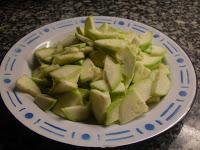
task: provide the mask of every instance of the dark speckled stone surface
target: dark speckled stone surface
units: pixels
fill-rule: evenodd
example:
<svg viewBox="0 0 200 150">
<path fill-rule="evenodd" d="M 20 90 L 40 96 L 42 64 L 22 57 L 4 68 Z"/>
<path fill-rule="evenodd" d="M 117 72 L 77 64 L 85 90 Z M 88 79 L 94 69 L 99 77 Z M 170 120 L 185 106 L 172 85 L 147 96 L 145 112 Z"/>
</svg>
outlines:
<svg viewBox="0 0 200 150">
<path fill-rule="evenodd" d="M 47 1 L 37 0 L 33 1 L 17 0 L 4 0 L 0 0 L 0 36 L 1 60 L 11 46 L 21 38 L 33 30 L 44 25 L 60 20 L 80 16 L 95 15 L 114 16 L 131 19 L 140 22 L 144 23 L 157 29 L 164 33 L 173 39 L 187 52 L 195 66 L 198 80 L 200 77 L 200 1 L 196 0 L 185 1 L 185 0 L 158 1 L 148 0 L 136 0 L 130 1 L 126 0 L 122 1 L 106 0 L 97 1 L 93 0 L 55 0 Z M 115 148 L 116 149 L 147 150 L 163 150 L 167 149 L 174 150 L 200 150 L 200 96 L 197 96 L 197 99 L 188 115 L 180 122 L 172 128 L 158 136 L 143 142 L 123 147 Z M 1 100 L 0 101 L 0 116 L 1 120 L 0 127 L 0 150 L 9 149 L 19 149 L 23 150 L 28 149 L 38 149 L 42 148 L 47 149 L 82 149 L 82 148 L 59 143 L 40 136 L 26 128 L 11 115 Z M 200 85 L 200 81 L 198 81 L 198 85 Z M 87 150 L 91 148 L 83 148 Z"/>
</svg>

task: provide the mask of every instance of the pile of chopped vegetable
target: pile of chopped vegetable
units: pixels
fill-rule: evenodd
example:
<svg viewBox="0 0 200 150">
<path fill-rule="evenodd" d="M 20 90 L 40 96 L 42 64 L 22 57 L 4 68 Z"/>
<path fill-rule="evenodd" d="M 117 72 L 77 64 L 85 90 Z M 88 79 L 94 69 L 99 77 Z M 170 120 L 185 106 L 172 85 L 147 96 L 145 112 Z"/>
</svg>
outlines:
<svg viewBox="0 0 200 150">
<path fill-rule="evenodd" d="M 34 97 L 34 103 L 44 111 L 50 110 L 57 115 L 65 119 L 73 121 L 87 121 L 95 118 L 97 124 L 108 125 L 117 123 L 122 124 L 127 123 L 149 111 L 149 105 L 158 103 L 168 92 L 170 88 L 170 83 L 169 76 L 170 72 L 168 67 L 164 62 L 164 58 L 166 53 L 166 49 L 158 45 L 152 44 L 152 33 L 149 32 L 139 35 L 131 31 L 126 31 L 114 27 L 106 23 L 97 28 L 94 23 L 93 19 L 90 15 L 86 20 L 84 28 L 80 27 L 76 28 L 75 32 L 71 33 L 62 41 L 60 41 L 52 47 L 36 49 L 34 56 L 36 59 L 35 64 L 39 64 L 33 69 L 31 77 L 25 75 L 19 78 L 16 82 L 17 89 L 21 91 L 29 94 Z"/>
</svg>

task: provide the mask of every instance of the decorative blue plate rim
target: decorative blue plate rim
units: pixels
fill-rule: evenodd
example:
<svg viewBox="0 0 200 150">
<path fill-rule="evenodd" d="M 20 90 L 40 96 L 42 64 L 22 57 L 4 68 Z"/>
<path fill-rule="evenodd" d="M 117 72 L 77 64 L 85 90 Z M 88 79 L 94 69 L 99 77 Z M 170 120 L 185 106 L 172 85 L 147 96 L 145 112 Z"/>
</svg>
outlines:
<svg viewBox="0 0 200 150">
<path fill-rule="evenodd" d="M 143 33 L 146 31 L 150 31 L 154 34 L 153 42 L 162 45 L 168 49 L 166 59 L 172 72 L 171 76 L 172 84 L 169 94 L 153 109 L 142 117 L 127 124 L 122 126 L 118 125 L 114 125 L 109 127 L 105 127 L 94 125 L 89 125 L 63 120 L 52 114 L 43 112 L 32 102 L 32 98 L 26 94 L 18 92 L 14 90 L 14 84 L 17 78 L 23 74 L 27 74 L 30 75 L 30 70 L 28 67 L 27 63 L 31 57 L 34 50 L 39 47 L 43 46 L 47 46 L 55 40 L 60 40 L 64 34 L 68 33 L 74 29 L 78 25 L 83 26 L 86 17 L 80 17 L 63 20 L 52 23 L 35 30 L 18 41 L 9 51 L 4 58 L 1 64 L 1 70 L 0 74 L 1 76 L 0 85 L 1 95 L 5 104 L 14 116 L 23 124 L 30 129 L 39 134 L 48 138 L 64 143 L 88 147 L 113 147 L 125 145 L 138 142 L 155 136 L 165 131 L 173 126 L 183 118 L 190 109 L 195 98 L 197 87 L 197 82 L 194 68 L 187 54 L 171 39 L 159 31 L 153 28 L 141 23 L 126 19 L 114 17 L 100 16 L 94 16 L 95 24 L 98 25 L 105 22 L 111 24 L 120 28 L 133 30 L 138 33 Z"/>
</svg>

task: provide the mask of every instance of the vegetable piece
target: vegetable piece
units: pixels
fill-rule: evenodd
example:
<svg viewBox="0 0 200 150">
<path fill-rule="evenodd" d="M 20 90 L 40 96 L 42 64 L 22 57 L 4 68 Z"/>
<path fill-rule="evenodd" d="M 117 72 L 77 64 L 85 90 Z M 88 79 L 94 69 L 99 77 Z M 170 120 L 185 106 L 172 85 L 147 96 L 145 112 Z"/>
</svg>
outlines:
<svg viewBox="0 0 200 150">
<path fill-rule="evenodd" d="M 31 81 L 32 79 L 38 86 L 42 86 L 42 87 L 50 85 L 50 82 L 45 78 L 43 78 L 31 77 Z"/>
<path fill-rule="evenodd" d="M 105 124 L 108 125 L 110 125 L 114 123 L 119 120 L 119 108 L 122 100 L 120 99 L 118 100 L 117 100 L 111 103 L 107 110 L 106 115 L 106 120 Z"/>
<path fill-rule="evenodd" d="M 150 53 L 152 56 L 162 56 L 166 53 L 166 49 L 160 46 L 156 45 L 152 45 L 152 49 Z"/>
<path fill-rule="evenodd" d="M 157 96 L 162 96 L 166 95 L 169 91 L 170 87 L 170 81 L 166 74 L 164 72 L 160 71 L 159 72 L 155 78 L 154 83 L 153 81 L 152 91 L 152 95 Z"/>
<path fill-rule="evenodd" d="M 90 91 L 88 89 L 80 88 L 79 88 L 79 90 L 83 100 L 83 104 L 86 104 L 88 102 L 89 94 Z"/>
<path fill-rule="evenodd" d="M 148 77 L 149 77 L 150 73 L 151 75 L 151 70 L 145 67 L 142 63 L 138 62 L 136 62 L 134 73 L 134 77 L 132 81 L 134 83 L 138 81 L 142 80 Z"/>
<path fill-rule="evenodd" d="M 94 42 L 94 46 L 98 49 L 104 50 L 105 52 L 109 52 L 113 53 L 114 51 L 114 53 L 120 50 L 123 50 L 127 48 L 128 42 L 128 41 L 120 39 L 102 39 L 100 40 L 95 40 Z"/>
<path fill-rule="evenodd" d="M 62 55 L 71 53 L 75 53 L 80 52 L 79 48 L 75 47 L 65 47 L 64 49 L 66 50 L 62 51 L 64 52 L 59 55 Z M 58 54 L 57 56 L 59 56 Z"/>
<path fill-rule="evenodd" d="M 62 47 L 66 47 L 74 44 L 80 43 L 79 42 L 75 36 L 74 30 L 73 32 L 71 32 L 68 34 L 67 35 L 60 43 L 64 46 Z"/>
<path fill-rule="evenodd" d="M 41 94 L 41 92 L 39 88 L 34 81 L 30 80 L 32 79 L 28 77 L 29 76 L 24 75 L 23 76 L 19 78 L 16 82 L 16 88 L 23 92 L 27 93 L 33 96 L 34 98 L 37 94 Z"/>
<path fill-rule="evenodd" d="M 108 84 L 111 90 L 114 90 L 119 84 L 122 78 L 121 69 L 120 64 L 116 64 L 112 59 L 110 56 L 107 56 L 105 60 L 104 70 L 105 74 L 105 77 Z"/>
<path fill-rule="evenodd" d="M 152 71 L 149 78 L 153 81 L 154 81 L 156 77 L 159 72 L 159 70 L 157 69 L 153 70 Z"/>
<path fill-rule="evenodd" d="M 134 43 L 134 39 L 135 39 L 137 35 L 132 31 L 127 31 L 126 34 L 126 41 L 127 39 L 130 43 Z"/>
<path fill-rule="evenodd" d="M 41 67 L 41 72 L 44 76 L 48 76 L 50 72 L 51 72 L 59 68 L 60 68 L 60 66 L 56 64 L 57 65 L 46 65 L 43 67 Z"/>
<path fill-rule="evenodd" d="M 73 63 L 75 65 L 82 65 L 84 61 L 85 60 L 80 60 Z"/>
<path fill-rule="evenodd" d="M 106 23 L 104 23 L 97 29 L 101 32 L 107 32 L 108 30 L 108 24 Z"/>
<path fill-rule="evenodd" d="M 124 97 L 124 98 L 121 103 L 121 104 L 119 108 L 119 118 L 120 124 L 124 124 L 129 122 L 131 121 L 137 117 L 141 116 L 143 114 L 148 111 L 148 106 L 146 104 L 134 90 L 130 92 Z"/>
<path fill-rule="evenodd" d="M 85 54 L 87 54 L 93 51 L 93 47 L 87 46 L 84 48 L 82 48 L 79 50 Z"/>
<path fill-rule="evenodd" d="M 77 39 L 83 42 L 87 43 L 87 45 L 92 46 L 93 46 L 93 41 L 87 37 L 84 36 L 76 32 L 75 35 Z"/>
<path fill-rule="evenodd" d="M 70 120 L 73 121 L 83 121 L 87 119 L 88 119 L 89 115 L 89 111 L 87 106 L 86 106 L 76 105 L 78 106 L 74 106 L 66 107 L 62 108 L 62 112 L 63 112 L 65 118 Z"/>
<path fill-rule="evenodd" d="M 167 65 L 161 64 L 159 66 L 159 70 L 163 72 L 164 74 L 169 75 L 170 73 L 169 67 Z"/>
<path fill-rule="evenodd" d="M 72 63 L 84 58 L 85 57 L 83 53 L 82 52 L 78 52 L 76 53 L 70 53 L 68 54 L 55 56 L 53 60 L 53 64 L 56 64 L 63 65 Z"/>
<path fill-rule="evenodd" d="M 86 47 L 86 43 L 78 43 L 80 44 L 76 44 L 69 46 L 72 47 L 76 47 L 80 49 L 81 48 L 85 48 Z"/>
<path fill-rule="evenodd" d="M 153 96 L 149 98 L 146 102 L 148 104 L 154 104 L 160 102 L 160 97 L 158 96 Z"/>
<path fill-rule="evenodd" d="M 135 57 L 130 51 L 131 50 L 126 49 L 124 50 L 120 50 L 117 54 L 117 58 L 121 65 L 122 73 L 123 74 L 125 87 L 126 87 L 127 89 L 130 84 L 134 76 L 134 71 L 136 58 Z"/>
<path fill-rule="evenodd" d="M 96 51 L 92 51 L 89 56 L 93 63 L 98 67 L 103 68 L 104 66 L 105 59 L 106 57 L 106 53 L 104 51 L 100 50 L 94 50 Z"/>
<path fill-rule="evenodd" d="M 164 56 L 150 56 L 150 55 L 145 53 L 141 53 L 141 54 L 143 58 L 140 62 L 146 67 L 150 69 L 154 69 L 155 68 L 160 64 L 163 57 Z"/>
<path fill-rule="evenodd" d="M 95 75 L 94 68 L 95 67 L 91 60 L 90 59 L 86 59 L 83 64 L 82 72 L 81 72 L 80 76 L 80 80 L 82 83 L 90 81 L 92 81 Z"/>
<path fill-rule="evenodd" d="M 94 72 L 94 77 L 92 81 L 100 80 L 103 79 L 103 70 L 97 67 L 95 67 L 93 68 Z"/>
<path fill-rule="evenodd" d="M 49 110 L 54 106 L 57 101 L 58 100 L 51 97 L 47 96 L 49 95 L 42 94 L 38 94 L 35 98 L 34 103 L 38 106 L 43 110 L 45 111 Z"/>
<path fill-rule="evenodd" d="M 54 78 L 54 79 L 58 81 L 61 80 L 65 80 L 65 79 L 67 80 L 72 78 L 77 74 L 81 72 L 81 66 L 77 65 L 66 65 L 62 67 L 59 67 L 61 68 L 55 70 L 51 72 L 50 71 L 50 76 Z"/>
<path fill-rule="evenodd" d="M 77 27 L 76 28 L 77 33 L 84 36 L 84 28 L 83 28 L 79 26 Z"/>
<path fill-rule="evenodd" d="M 53 112 L 58 115 L 62 117 L 64 117 L 64 115 L 61 109 L 65 107 L 73 106 L 77 105 L 81 105 L 83 102 L 82 103 L 82 98 L 80 92 L 78 90 L 67 92 L 63 94 L 57 96 L 58 101 L 57 102 L 53 108 L 52 111 Z"/>
<path fill-rule="evenodd" d="M 124 96 L 126 92 L 126 89 L 124 84 L 122 83 L 120 83 L 111 93 L 112 100 L 117 98 L 120 97 Z"/>
<path fill-rule="evenodd" d="M 107 109 L 111 103 L 111 101 L 110 97 L 109 92 L 103 92 L 96 90 L 92 89 L 90 92 L 89 98 L 91 102 L 92 106 L 92 110 L 94 114 L 94 115 L 97 120 L 99 124 L 103 124 L 105 120 L 106 114 Z"/>
<path fill-rule="evenodd" d="M 51 58 L 54 53 L 56 50 L 53 48 L 40 48 L 42 49 L 37 49 L 34 54 L 35 54 L 36 57 L 40 60 L 49 62 L 49 59 L 53 59 Z"/>
<path fill-rule="evenodd" d="M 108 125 L 110 125 L 114 123 L 119 120 L 119 108 L 122 101 L 122 99 L 118 99 L 120 100 L 117 100 L 111 103 L 107 110 L 106 115 L 106 120 L 105 124 Z"/>
<path fill-rule="evenodd" d="M 146 32 L 143 34 L 139 35 L 138 42 L 139 40 L 139 46 L 142 51 L 144 51 L 151 45 L 153 36 L 151 32 Z"/>
<path fill-rule="evenodd" d="M 88 34 L 92 37 L 94 38 L 92 39 L 98 39 L 96 40 L 101 39 L 125 39 L 125 35 L 123 34 L 118 33 L 114 32 L 100 32 L 99 30 L 95 29 L 90 29 L 89 31 L 88 29 Z"/>
<path fill-rule="evenodd" d="M 53 87 L 51 91 L 51 93 L 56 93 L 54 94 L 62 93 L 74 90 L 78 88 L 78 87 L 77 83 L 70 82 L 65 80 L 61 80 L 60 82 L 56 83 Z"/>
<path fill-rule="evenodd" d="M 87 18 L 85 22 L 85 26 L 84 30 L 85 36 L 91 38 L 89 39 L 94 39 L 91 35 L 90 37 L 89 30 L 91 29 L 95 29 L 95 25 L 93 19 L 93 18 L 94 17 L 91 16 L 87 17 Z"/>
<path fill-rule="evenodd" d="M 53 53 L 57 53 L 55 54 L 60 53 L 64 50 L 64 48 L 61 42 L 58 42 L 56 46 L 55 52 Z"/>
<path fill-rule="evenodd" d="M 90 83 L 90 87 L 93 89 L 96 89 L 104 92 L 105 91 L 109 91 L 109 88 L 107 84 L 104 80 L 97 80 L 99 81 L 95 81 Z"/>
<path fill-rule="evenodd" d="M 152 84 L 152 80 L 148 78 L 137 82 L 133 85 L 129 87 L 129 91 L 134 90 L 137 94 L 143 101 L 147 101 L 150 97 L 151 96 Z"/>
</svg>

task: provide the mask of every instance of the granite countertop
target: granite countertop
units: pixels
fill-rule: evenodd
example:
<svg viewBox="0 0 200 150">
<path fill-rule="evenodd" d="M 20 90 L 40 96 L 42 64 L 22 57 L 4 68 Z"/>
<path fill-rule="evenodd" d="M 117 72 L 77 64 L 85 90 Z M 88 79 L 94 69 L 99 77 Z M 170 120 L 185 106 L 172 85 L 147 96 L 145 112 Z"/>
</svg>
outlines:
<svg viewBox="0 0 200 150">
<path fill-rule="evenodd" d="M 0 0 L 0 17 L 1 21 L 0 28 L 0 36 L 1 60 L 14 43 L 30 32 L 42 26 L 59 20 L 80 16 L 95 15 L 114 16 L 131 19 L 140 22 L 144 23 L 157 29 L 164 33 L 176 41 L 187 53 L 190 57 L 195 67 L 198 80 L 200 77 L 200 1 L 196 0 L 189 1 L 181 0 L 159 1 L 149 0 L 138 0 L 130 1 L 126 0 L 122 1 L 106 0 L 101 0 L 97 1 L 91 0 L 55 0 L 47 1 L 37 0 L 33 1 L 19 0 L 13 0 L 6 1 Z M 196 150 L 200 149 L 200 93 L 191 110 L 185 118 L 169 130 L 156 137 L 140 143 L 118 148 L 115 149 L 159 150 L 163 150 L 167 149 L 172 150 Z M 1 120 L 0 127 L 0 150 L 9 149 L 38 149 L 42 147 L 48 149 L 82 149 L 82 148 L 59 143 L 43 137 L 29 130 L 16 120 L 7 109 L 0 99 L 0 116 Z M 200 81 L 198 81 L 198 86 L 200 85 Z"/>
</svg>

